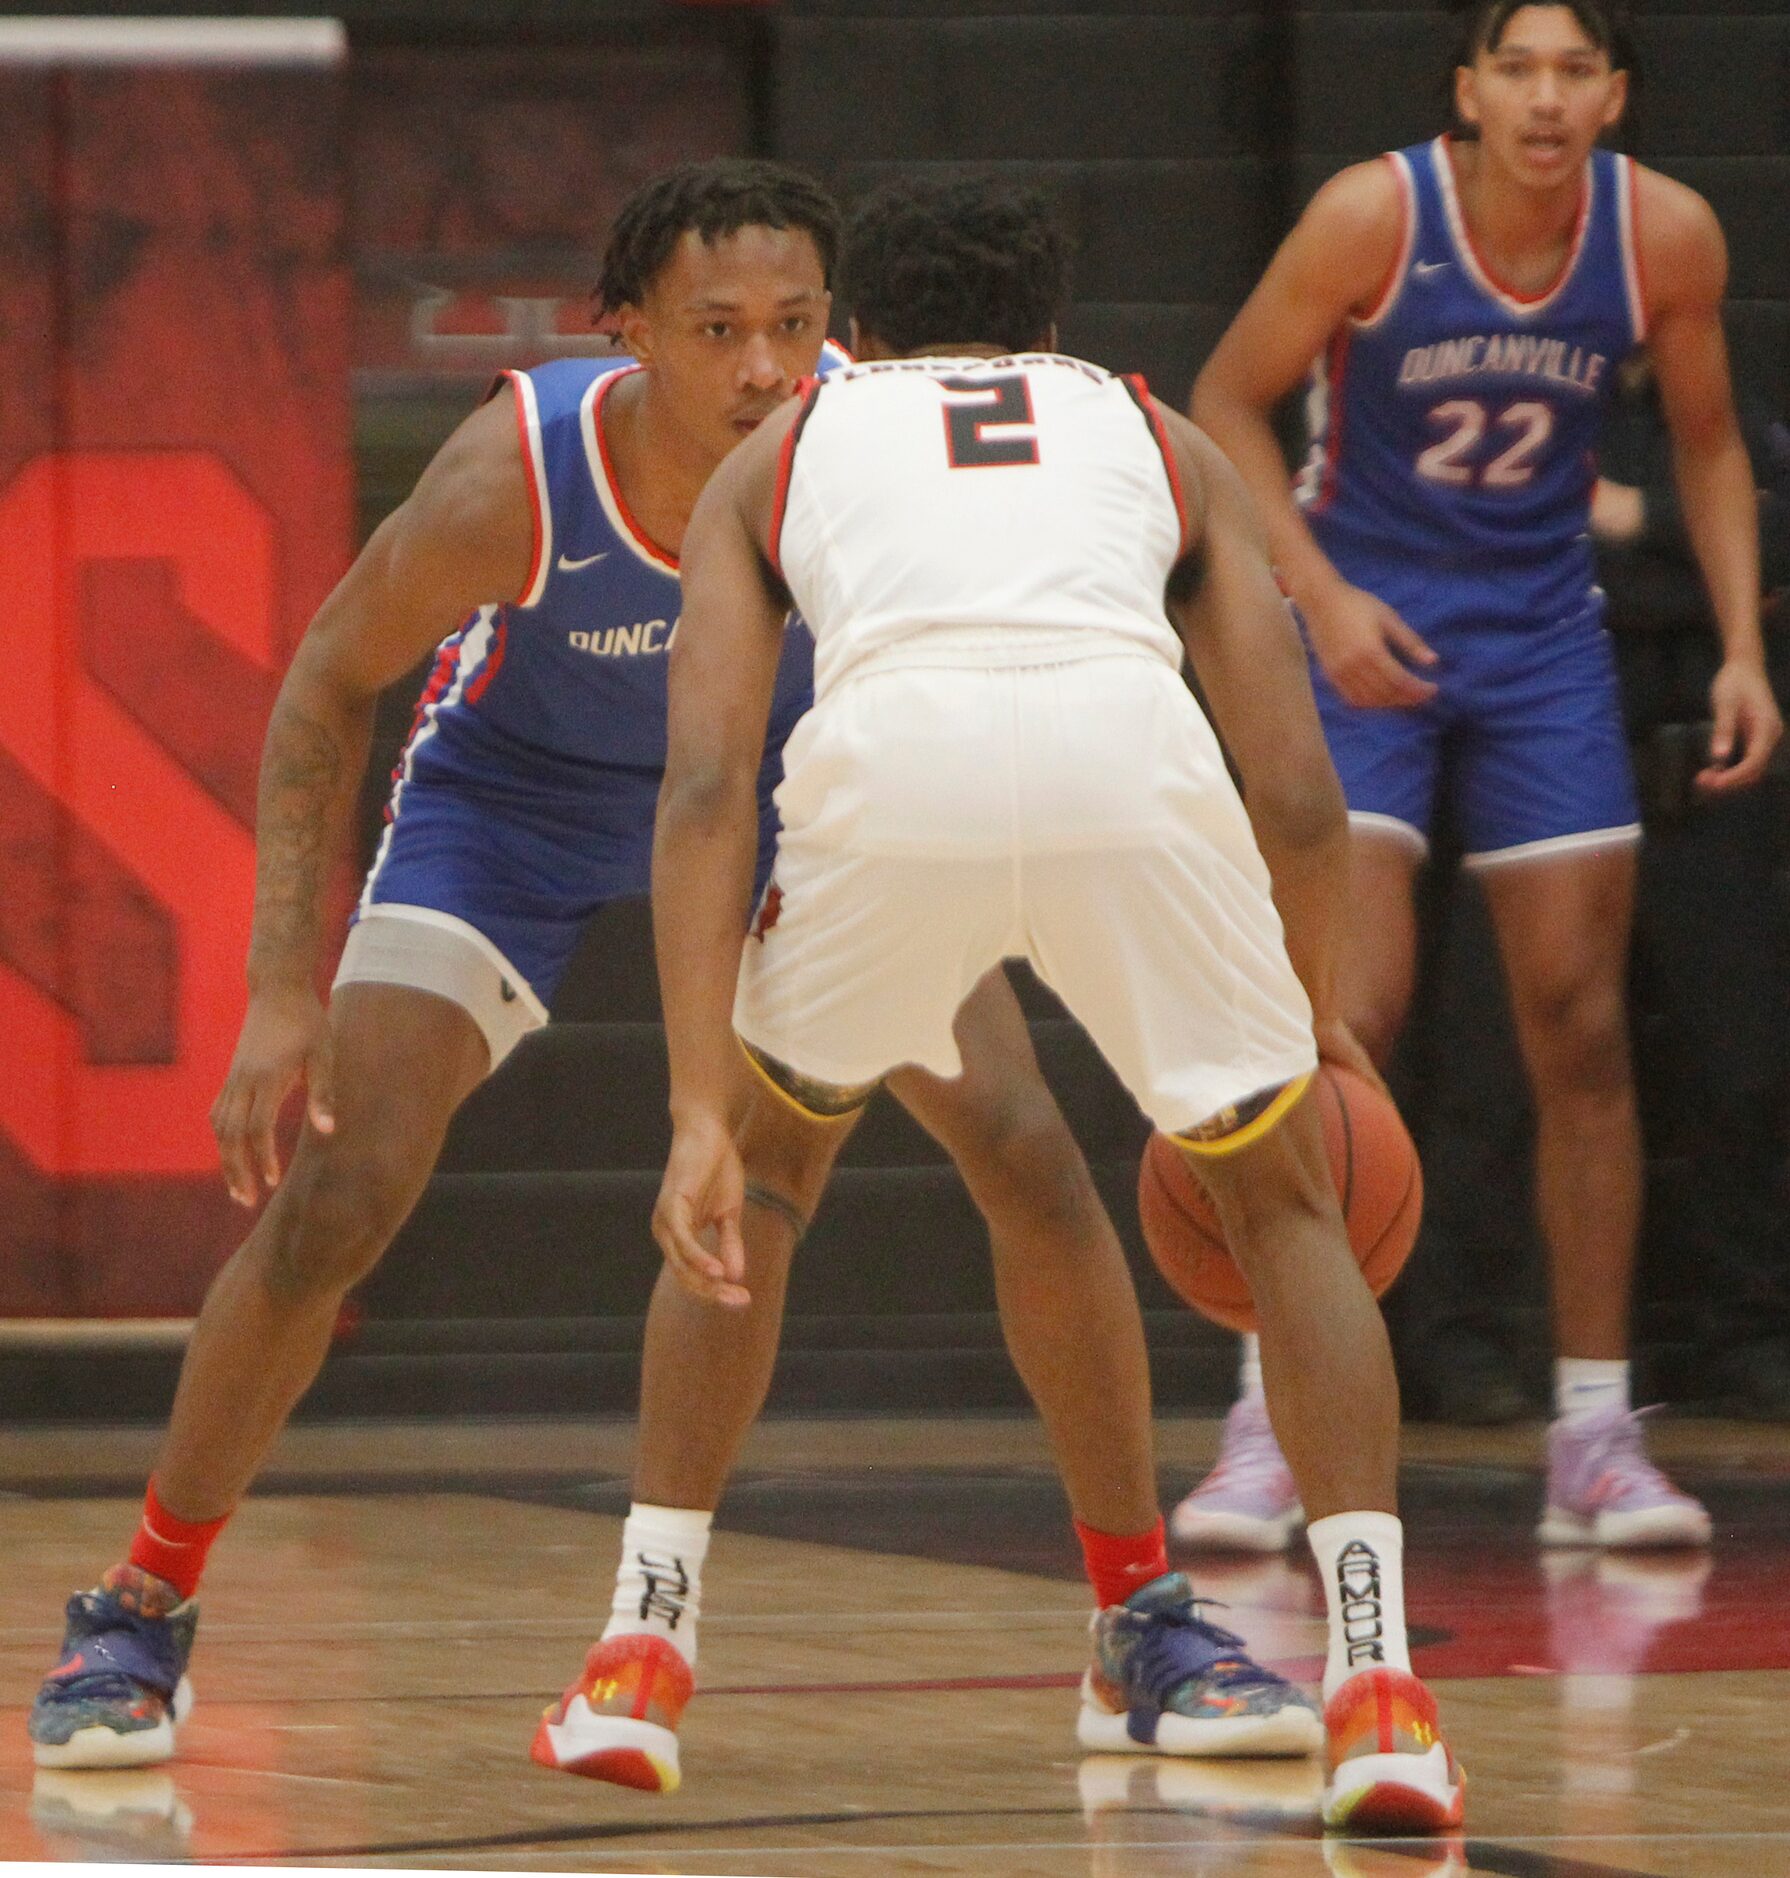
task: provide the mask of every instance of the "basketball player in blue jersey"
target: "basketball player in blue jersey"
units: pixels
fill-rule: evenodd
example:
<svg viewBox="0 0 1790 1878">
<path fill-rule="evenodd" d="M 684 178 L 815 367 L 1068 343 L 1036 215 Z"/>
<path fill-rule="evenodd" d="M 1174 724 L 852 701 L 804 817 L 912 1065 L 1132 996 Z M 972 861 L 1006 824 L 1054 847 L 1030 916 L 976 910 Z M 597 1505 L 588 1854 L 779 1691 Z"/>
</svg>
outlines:
<svg viewBox="0 0 1790 1878">
<path fill-rule="evenodd" d="M 168 1758 L 190 1697 L 185 1677 L 206 1554 L 324 1356 L 343 1296 L 376 1262 L 424 1187 L 455 1109 L 547 1012 L 583 921 L 606 901 L 647 891 L 653 818 L 666 749 L 666 657 L 682 604 L 676 553 L 695 500 L 715 467 L 821 358 L 837 214 L 811 181 L 778 165 L 725 161 L 678 169 L 646 185 L 619 213 L 600 282 L 631 355 L 514 372 L 441 449 L 409 499 L 382 524 L 308 631 L 278 696 L 263 757 L 248 1012 L 214 1120 L 231 1193 L 265 1210 L 209 1292 L 184 1362 L 174 1413 L 126 1561 L 70 1603 L 66 1647 L 29 1720 L 40 1766 L 140 1765 Z M 953 1154 L 988 1222 L 1009 1346 L 1049 1428 L 1100 1604 L 1110 1607 L 1167 1570 L 1150 1439 L 1147 1361 L 1130 1274 L 1079 1153 L 1040 1077 L 1016 999 L 998 974 L 982 984 L 961 1018 L 962 1078 L 900 1077 L 895 1093 Z M 676 1721 L 689 1692 L 708 1523 L 735 1451 L 763 1400 L 776 1350 L 788 1261 L 838 1149 L 767 1102 L 749 1111 L 741 1140 L 763 1224 L 747 1289 L 695 1298 L 665 1274 L 648 1315 L 637 1488 L 596 1692 L 563 1759 L 579 1772 L 661 1789 L 677 1783 Z M 317 994 L 328 877 L 347 836 L 378 694 L 440 643 L 397 774 L 388 819 L 326 1007 Z M 1231 1665 L 1223 1679 L 1192 1676 L 1164 1702 L 1184 1752 L 1307 1748 L 1318 1732 L 1309 1704 L 1277 1676 Z M 759 789 L 759 879 L 768 867 L 779 743 L 810 696 L 808 639 L 790 632 Z M 283 1100 L 302 1076 L 307 1121 L 283 1178 L 273 1134 Z M 705 1383 L 694 1411 L 684 1389 L 693 1373 Z"/>
<path fill-rule="evenodd" d="M 1352 940 L 1345 954 L 1345 1017 L 1383 1062 L 1405 1018 L 1414 972 L 1413 888 L 1440 787 L 1493 917 L 1537 1114 L 1537 1196 L 1551 1267 L 1557 1364 L 1542 1543 L 1629 1546 L 1705 1543 L 1709 1516 L 1647 1461 L 1629 1398 L 1628 1318 L 1641 1195 L 1641 1156 L 1623 1010 L 1639 816 L 1587 529 L 1599 424 L 1623 357 L 1647 347 L 1670 424 L 1684 513 L 1723 639 L 1704 789 L 1727 793 L 1757 779 L 1781 733 L 1760 642 L 1756 511 L 1748 460 L 1733 411 L 1720 316 L 1727 267 L 1722 234 L 1707 204 L 1689 188 L 1597 146 L 1625 107 L 1627 51 L 1611 9 L 1595 0 L 1549 5 L 1490 0 L 1470 15 L 1456 75 L 1456 110 L 1471 137 L 1445 137 L 1342 172 L 1320 190 L 1198 378 L 1192 409 L 1246 477 L 1268 521 L 1278 568 L 1306 626 L 1323 724 L 1352 811 Z M 1175 1511 L 1174 1530 L 1189 1542 L 1264 1551 L 1283 1547 L 1301 1512 L 1262 1407 L 1250 1346 L 1218 1469 Z M 1311 457 L 1291 488 L 1269 424 L 1273 406 L 1310 372 Z"/>
</svg>

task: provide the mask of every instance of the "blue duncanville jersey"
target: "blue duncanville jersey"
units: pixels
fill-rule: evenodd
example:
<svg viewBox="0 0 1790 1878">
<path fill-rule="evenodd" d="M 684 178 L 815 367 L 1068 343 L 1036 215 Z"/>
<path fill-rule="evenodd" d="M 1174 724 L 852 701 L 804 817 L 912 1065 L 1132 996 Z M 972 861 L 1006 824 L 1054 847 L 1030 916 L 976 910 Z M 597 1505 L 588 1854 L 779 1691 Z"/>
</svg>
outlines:
<svg viewBox="0 0 1790 1878">
<path fill-rule="evenodd" d="M 637 367 L 630 358 L 567 359 L 504 375 L 515 406 L 534 514 L 534 559 L 524 591 L 510 602 L 481 607 L 440 645 L 397 775 L 398 797 L 411 783 L 544 795 L 584 795 L 613 771 L 661 773 L 666 755 L 667 657 L 682 605 L 677 562 L 646 536 L 627 510 L 605 443 L 602 413 L 607 392 Z M 777 750 L 812 699 L 812 639 L 793 623 L 786 637 L 768 728 L 767 748 Z M 829 345 L 819 368 L 826 371 L 843 356 Z"/>
<path fill-rule="evenodd" d="M 1459 201 L 1446 137 L 1388 155 L 1404 204 L 1404 245 L 1377 306 L 1339 328 L 1312 375 L 1306 406 L 1312 447 L 1295 489 L 1312 532 L 1342 574 L 1419 624 L 1445 619 L 1499 625 L 1550 622 L 1581 614 L 1598 599 L 1587 517 L 1597 438 L 1617 365 L 1645 336 L 1634 237 L 1634 180 L 1631 160 L 1599 148 L 1587 162 L 1578 221 L 1564 268 L 1548 289 L 1527 297 L 1501 283 L 1475 247 Z"/>
</svg>

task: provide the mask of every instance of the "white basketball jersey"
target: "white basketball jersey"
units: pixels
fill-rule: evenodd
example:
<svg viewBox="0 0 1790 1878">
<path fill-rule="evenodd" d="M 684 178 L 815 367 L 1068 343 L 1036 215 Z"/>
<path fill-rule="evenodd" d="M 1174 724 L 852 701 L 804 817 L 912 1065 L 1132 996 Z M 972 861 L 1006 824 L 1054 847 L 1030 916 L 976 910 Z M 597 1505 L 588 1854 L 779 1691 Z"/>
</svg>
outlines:
<svg viewBox="0 0 1790 1878">
<path fill-rule="evenodd" d="M 1142 383 L 1062 355 L 1023 355 L 998 358 L 930 358 L 858 364 L 813 382 L 785 445 L 770 538 L 771 556 L 816 639 L 816 696 L 824 696 L 850 674 L 902 665 L 1023 666 L 1135 648 L 1179 668 L 1182 647 L 1163 610 L 1167 577 L 1184 551 L 1187 528 L 1174 460 Z"/>
</svg>

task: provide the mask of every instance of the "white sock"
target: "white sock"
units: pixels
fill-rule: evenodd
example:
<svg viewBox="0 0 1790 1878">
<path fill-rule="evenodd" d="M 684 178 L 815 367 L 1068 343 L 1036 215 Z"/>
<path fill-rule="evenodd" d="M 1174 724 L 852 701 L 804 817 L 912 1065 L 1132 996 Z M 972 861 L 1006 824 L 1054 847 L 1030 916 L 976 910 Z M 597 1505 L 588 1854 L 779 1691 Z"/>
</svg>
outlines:
<svg viewBox="0 0 1790 1878">
<path fill-rule="evenodd" d="M 1353 1511 L 1332 1515 L 1311 1523 L 1306 1532 L 1323 1581 L 1327 1607 L 1329 1640 L 1322 1690 L 1326 1703 L 1348 1677 L 1365 1668 L 1378 1665 L 1408 1671 L 1410 1667 L 1402 1576 L 1402 1522 L 1393 1514 L 1371 1511 Z"/>
<path fill-rule="evenodd" d="M 611 1614 L 602 1639 L 650 1632 L 668 1640 L 694 1669 L 696 1661 L 701 1572 L 709 1541 L 712 1513 L 634 1502 L 625 1523 Z"/>
<path fill-rule="evenodd" d="M 1254 1333 L 1244 1333 L 1241 1338 L 1239 1381 L 1240 1399 L 1265 1399 L 1261 1362 L 1260 1337 Z"/>
<path fill-rule="evenodd" d="M 1625 1359 L 1591 1359 L 1561 1358 L 1555 1362 L 1555 1416 L 1561 1420 L 1574 1420 L 1585 1416 L 1606 1414 L 1613 1410 L 1627 1411 L 1630 1406 L 1630 1363 Z"/>
</svg>

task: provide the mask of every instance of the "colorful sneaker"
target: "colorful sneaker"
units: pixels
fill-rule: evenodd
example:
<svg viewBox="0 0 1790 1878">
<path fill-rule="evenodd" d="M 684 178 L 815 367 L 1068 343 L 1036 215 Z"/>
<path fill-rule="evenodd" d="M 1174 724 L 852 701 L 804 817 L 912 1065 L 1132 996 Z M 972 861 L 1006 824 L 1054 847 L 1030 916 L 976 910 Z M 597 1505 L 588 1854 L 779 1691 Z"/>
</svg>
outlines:
<svg viewBox="0 0 1790 1878">
<path fill-rule="evenodd" d="M 1093 1660 L 1083 1679 L 1077 1733 L 1081 1746 L 1092 1751 L 1175 1754 L 1192 1756 L 1301 1755 L 1314 1751 L 1324 1737 L 1317 1707 L 1293 1685 L 1250 1659 L 1241 1638 L 1201 1619 L 1187 1576 L 1171 1571 L 1143 1587 L 1122 1604 L 1100 1611 L 1093 1621 Z"/>
<path fill-rule="evenodd" d="M 1711 1538 L 1711 1520 L 1704 1506 L 1678 1489 L 1644 1455 L 1641 1414 L 1621 1409 L 1555 1421 L 1548 1433 L 1547 1501 L 1536 1535 L 1543 1545 L 1651 1547 L 1707 1545 Z"/>
<path fill-rule="evenodd" d="M 167 1761 L 174 1752 L 175 1732 L 192 1708 L 192 1689 L 186 1673 L 199 1611 L 195 1599 L 180 1601 L 174 1587 L 132 1565 L 109 1569 L 95 1590 L 74 1595 L 67 1607 L 67 1626 L 60 1660 L 43 1682 L 27 1722 L 36 1766 L 48 1768 L 137 1767 Z"/>
<path fill-rule="evenodd" d="M 676 1727 L 694 1689 L 693 1673 L 682 1654 L 662 1636 L 637 1633 L 599 1642 L 588 1653 L 582 1674 L 557 1703 L 546 1709 L 531 1746 L 531 1759 L 541 1765 L 645 1791 L 671 1793 L 681 1784 Z"/>
<path fill-rule="evenodd" d="M 1356 1673 L 1340 1686 L 1325 1708 L 1324 1719 L 1328 1772 L 1323 1811 L 1326 1828 L 1360 1838 L 1437 1834 L 1455 1831 L 1462 1825 L 1464 1776 L 1442 1736 L 1434 1698 L 1410 1672 L 1375 1666 Z"/>
<path fill-rule="evenodd" d="M 1252 1553 L 1284 1552 L 1305 1520 L 1296 1485 L 1275 1438 L 1263 1399 L 1258 1394 L 1239 1398 L 1226 1416 L 1218 1461 L 1203 1481 L 1174 1509 L 1168 1525 L 1173 1538 L 1189 1548 Z"/>
</svg>

